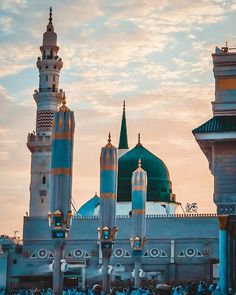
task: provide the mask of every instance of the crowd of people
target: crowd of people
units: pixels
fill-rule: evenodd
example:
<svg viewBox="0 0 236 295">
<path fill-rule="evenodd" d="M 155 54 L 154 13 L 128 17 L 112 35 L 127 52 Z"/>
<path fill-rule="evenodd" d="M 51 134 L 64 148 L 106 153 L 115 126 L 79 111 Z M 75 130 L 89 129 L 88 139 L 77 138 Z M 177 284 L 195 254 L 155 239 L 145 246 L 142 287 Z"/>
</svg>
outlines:
<svg viewBox="0 0 236 295">
<path fill-rule="evenodd" d="M 222 295 L 219 285 L 216 283 L 212 283 L 208 284 L 202 281 L 198 282 L 199 283 L 191 282 L 184 284 L 173 285 L 159 284 L 152 286 L 139 288 L 129 287 L 125 288 L 118 286 L 110 288 L 110 294 L 115 295 L 155 295 L 153 294 L 162 295 Z M 89 285 L 86 289 L 78 288 L 68 288 L 62 290 L 62 295 L 105 295 L 100 285 L 96 284 L 90 288 Z M 44 289 L 25 289 L 13 289 L 8 292 L 0 288 L 0 295 L 54 295 L 52 288 Z M 227 294 L 230 295 L 236 295 L 231 288 L 229 288 Z"/>
</svg>

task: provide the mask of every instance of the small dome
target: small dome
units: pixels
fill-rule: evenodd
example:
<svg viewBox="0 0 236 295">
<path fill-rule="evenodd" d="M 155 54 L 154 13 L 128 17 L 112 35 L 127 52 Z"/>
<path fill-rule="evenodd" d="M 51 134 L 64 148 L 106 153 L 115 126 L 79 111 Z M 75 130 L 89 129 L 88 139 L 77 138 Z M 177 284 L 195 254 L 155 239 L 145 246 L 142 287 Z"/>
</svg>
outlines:
<svg viewBox="0 0 236 295">
<path fill-rule="evenodd" d="M 83 205 L 81 206 L 79 210 L 78 210 L 76 215 L 83 216 L 93 216 L 94 214 L 94 210 L 98 207 L 96 206 L 100 205 L 100 198 L 96 195 L 93 197 Z"/>
<path fill-rule="evenodd" d="M 168 170 L 166 166 L 163 161 L 149 151 L 139 143 L 131 150 L 125 154 L 119 159 L 118 168 L 118 195 L 117 202 L 131 202 L 131 180 L 133 171 L 135 171 L 137 167 L 138 160 L 141 159 L 142 163 L 142 167 L 147 173 L 148 180 L 147 191 L 147 201 L 162 202 L 175 202 L 175 195 L 172 194 L 172 185 L 170 179 Z"/>
<path fill-rule="evenodd" d="M 43 46 L 57 46 L 57 35 L 54 31 L 54 28 L 52 24 L 48 24 L 47 26 L 47 30 L 43 35 Z"/>
</svg>

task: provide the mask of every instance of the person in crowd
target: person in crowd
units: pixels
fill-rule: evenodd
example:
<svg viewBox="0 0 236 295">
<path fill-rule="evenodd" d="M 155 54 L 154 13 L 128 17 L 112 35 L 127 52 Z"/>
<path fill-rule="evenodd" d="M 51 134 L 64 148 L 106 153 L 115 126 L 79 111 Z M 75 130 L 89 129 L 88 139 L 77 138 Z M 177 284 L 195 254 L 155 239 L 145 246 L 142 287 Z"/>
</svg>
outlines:
<svg viewBox="0 0 236 295">
<path fill-rule="evenodd" d="M 220 287 L 218 284 L 212 294 L 215 295 L 222 295 L 222 293 L 220 289 Z"/>
</svg>

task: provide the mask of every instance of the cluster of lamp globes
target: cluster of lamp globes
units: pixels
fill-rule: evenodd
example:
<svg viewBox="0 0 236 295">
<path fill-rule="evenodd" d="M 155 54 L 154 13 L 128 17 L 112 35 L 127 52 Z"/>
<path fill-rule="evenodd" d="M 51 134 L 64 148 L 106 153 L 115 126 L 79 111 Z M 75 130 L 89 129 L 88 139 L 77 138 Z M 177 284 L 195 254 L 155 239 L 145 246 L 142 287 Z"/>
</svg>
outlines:
<svg viewBox="0 0 236 295">
<path fill-rule="evenodd" d="M 118 230 L 118 227 L 115 226 L 112 230 L 107 226 L 105 226 L 102 228 L 98 227 L 97 229 L 98 233 L 98 239 L 102 241 L 103 242 L 113 242 L 115 239 L 116 234 Z"/>
<path fill-rule="evenodd" d="M 53 213 L 49 211 L 48 216 L 48 220 L 49 226 L 53 228 L 52 233 L 52 238 L 67 238 L 67 235 L 72 222 L 72 212 L 71 210 L 67 212 L 67 213 L 64 219 L 63 213 L 59 210 L 57 210 Z"/>
<path fill-rule="evenodd" d="M 139 236 L 135 236 L 137 237 L 130 238 L 131 248 L 135 251 L 143 250 L 144 247 L 146 243 L 147 239 L 145 238 L 141 239 Z"/>
<path fill-rule="evenodd" d="M 97 232 L 98 230 L 98 239 L 105 241 L 111 242 L 115 240 L 115 236 L 119 228 L 115 227 L 111 230 L 110 229 L 108 226 L 104 226 L 103 228 L 98 227 Z M 147 240 L 146 238 L 141 239 L 139 236 L 137 236 L 133 238 L 130 238 L 131 246 L 134 250 L 139 250 L 143 249 Z"/>
</svg>

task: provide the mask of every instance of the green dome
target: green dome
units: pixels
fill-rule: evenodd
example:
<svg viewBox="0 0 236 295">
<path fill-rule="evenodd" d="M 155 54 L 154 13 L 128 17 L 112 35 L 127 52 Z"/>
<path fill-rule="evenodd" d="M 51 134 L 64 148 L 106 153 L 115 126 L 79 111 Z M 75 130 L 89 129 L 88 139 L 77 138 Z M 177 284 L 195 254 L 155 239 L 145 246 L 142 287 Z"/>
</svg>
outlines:
<svg viewBox="0 0 236 295">
<path fill-rule="evenodd" d="M 141 159 L 142 164 L 142 168 L 147 172 L 148 179 L 147 192 L 147 201 L 162 202 L 175 202 L 175 195 L 172 194 L 172 185 L 169 176 L 168 170 L 163 161 L 150 152 L 140 144 L 137 144 L 134 148 L 125 154 L 119 159 L 118 166 L 118 193 L 117 202 L 131 202 L 131 182 L 132 174 L 137 168 L 138 164 L 138 160 Z"/>
</svg>

